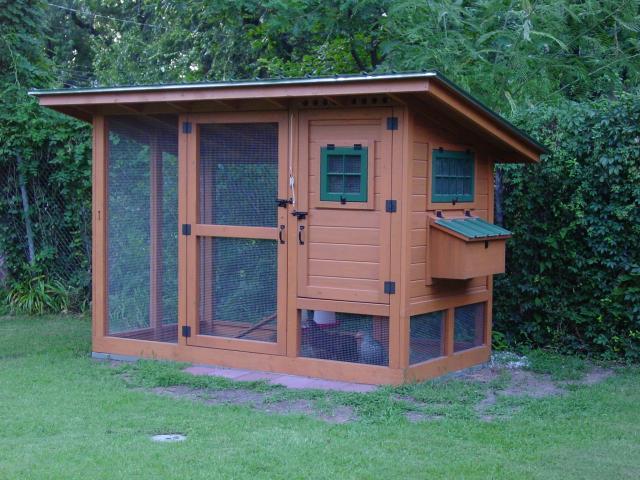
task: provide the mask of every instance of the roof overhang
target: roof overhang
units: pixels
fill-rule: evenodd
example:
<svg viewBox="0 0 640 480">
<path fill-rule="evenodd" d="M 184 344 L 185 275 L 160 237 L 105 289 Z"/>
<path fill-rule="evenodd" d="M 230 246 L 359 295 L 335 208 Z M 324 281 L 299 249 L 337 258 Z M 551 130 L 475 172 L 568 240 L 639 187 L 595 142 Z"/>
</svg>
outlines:
<svg viewBox="0 0 640 480">
<path fill-rule="evenodd" d="M 404 99 L 414 97 L 446 113 L 456 120 L 488 137 L 513 155 L 508 161 L 538 162 L 546 148 L 435 71 L 415 73 L 393 74 L 347 75 L 329 77 L 219 82 L 161 85 L 146 85 L 48 90 L 31 90 L 29 94 L 38 98 L 40 104 L 88 122 L 103 107 L 118 106 L 126 113 L 142 113 L 141 107 L 152 104 L 163 107 L 166 111 L 187 112 L 197 102 L 233 102 L 246 100 L 271 101 L 276 108 L 286 108 L 286 100 L 315 97 L 338 98 L 345 96 L 384 94 Z"/>
</svg>

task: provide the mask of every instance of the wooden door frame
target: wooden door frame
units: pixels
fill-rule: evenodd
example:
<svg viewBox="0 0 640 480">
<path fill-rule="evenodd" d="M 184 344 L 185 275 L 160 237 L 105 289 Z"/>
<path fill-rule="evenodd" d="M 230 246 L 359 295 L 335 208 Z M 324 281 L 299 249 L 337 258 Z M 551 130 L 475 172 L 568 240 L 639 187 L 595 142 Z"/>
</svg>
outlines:
<svg viewBox="0 0 640 480">
<path fill-rule="evenodd" d="M 191 326 L 191 337 L 185 340 L 185 345 L 281 355 L 286 354 L 287 320 L 287 253 L 288 241 L 283 244 L 278 242 L 278 226 L 284 225 L 286 235 L 288 226 L 288 216 L 287 209 L 278 208 L 278 222 L 276 227 L 225 226 L 198 224 L 199 200 L 199 132 L 198 125 L 218 123 L 278 123 L 278 198 L 288 198 L 288 177 L 289 129 L 287 112 L 279 111 L 261 111 L 259 112 L 236 112 L 192 114 L 186 115 L 183 120 L 192 124 L 191 133 L 186 135 L 186 175 L 182 197 L 185 202 L 185 223 L 191 224 L 191 235 L 185 236 L 186 280 L 184 291 L 185 304 L 185 325 Z M 199 254 L 198 237 L 219 237 L 271 239 L 277 242 L 278 251 L 277 308 L 277 321 L 276 325 L 277 341 L 273 343 L 261 341 L 202 335 L 198 334 L 199 290 Z"/>
</svg>

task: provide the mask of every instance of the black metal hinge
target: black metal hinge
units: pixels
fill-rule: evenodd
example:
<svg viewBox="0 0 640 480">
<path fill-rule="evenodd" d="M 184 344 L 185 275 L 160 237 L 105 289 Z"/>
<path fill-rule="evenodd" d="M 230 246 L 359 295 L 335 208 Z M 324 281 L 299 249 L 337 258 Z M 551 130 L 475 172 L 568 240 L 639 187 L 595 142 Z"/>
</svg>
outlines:
<svg viewBox="0 0 640 480">
<path fill-rule="evenodd" d="M 395 294 L 396 288 L 395 282 L 393 281 L 385 281 L 384 284 L 384 293 L 387 294 Z"/>
<path fill-rule="evenodd" d="M 387 117 L 387 130 L 398 130 L 398 118 L 396 117 Z"/>
<path fill-rule="evenodd" d="M 183 122 L 182 127 L 183 127 L 182 129 L 184 134 L 190 134 L 192 131 L 192 126 L 191 122 Z"/>
<path fill-rule="evenodd" d="M 397 210 L 397 201 L 395 200 L 386 200 L 385 205 L 385 211 L 391 213 L 396 212 Z"/>
<path fill-rule="evenodd" d="M 189 326 L 182 326 L 182 336 L 187 338 L 191 336 L 191 327 Z"/>
<path fill-rule="evenodd" d="M 191 235 L 191 224 L 182 224 L 182 235 L 189 236 L 187 235 Z"/>
</svg>

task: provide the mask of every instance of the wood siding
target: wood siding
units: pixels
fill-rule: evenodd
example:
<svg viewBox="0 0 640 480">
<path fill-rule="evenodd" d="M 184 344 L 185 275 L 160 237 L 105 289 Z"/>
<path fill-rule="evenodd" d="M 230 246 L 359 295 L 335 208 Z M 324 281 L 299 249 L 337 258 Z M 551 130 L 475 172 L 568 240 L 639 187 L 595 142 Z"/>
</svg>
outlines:
<svg viewBox="0 0 640 480">
<path fill-rule="evenodd" d="M 486 145 L 467 144 L 454 133 L 438 127 L 435 123 L 422 116 L 416 115 L 413 123 L 410 181 L 409 204 L 410 258 L 408 282 L 408 294 L 410 305 L 422 304 L 448 297 L 488 291 L 488 277 L 479 277 L 464 281 L 452 281 L 429 278 L 429 215 L 435 215 L 436 210 L 442 210 L 445 215 L 461 215 L 466 210 L 471 210 L 472 214 L 491 221 L 489 205 L 490 190 L 493 186 Z M 448 203 L 431 203 L 431 151 L 440 147 L 447 149 L 464 150 L 469 149 L 475 153 L 475 193 L 473 202 L 462 202 L 455 205 Z"/>
</svg>

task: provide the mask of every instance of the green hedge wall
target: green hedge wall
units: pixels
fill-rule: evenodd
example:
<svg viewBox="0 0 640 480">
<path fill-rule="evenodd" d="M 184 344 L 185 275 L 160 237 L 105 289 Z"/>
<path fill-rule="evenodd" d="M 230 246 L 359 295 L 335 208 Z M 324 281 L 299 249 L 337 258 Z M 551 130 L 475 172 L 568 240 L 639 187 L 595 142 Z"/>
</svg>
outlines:
<svg viewBox="0 0 640 480">
<path fill-rule="evenodd" d="M 555 347 L 564 351 L 587 353 L 606 358 L 640 359 L 640 97 L 628 95 L 616 100 L 600 100 L 589 103 L 567 103 L 558 107 L 535 108 L 517 117 L 516 123 L 548 146 L 550 152 L 539 165 L 500 167 L 504 192 L 504 225 L 515 233 L 508 243 L 507 274 L 495 278 L 495 329 L 504 334 L 511 343 Z"/>
</svg>

